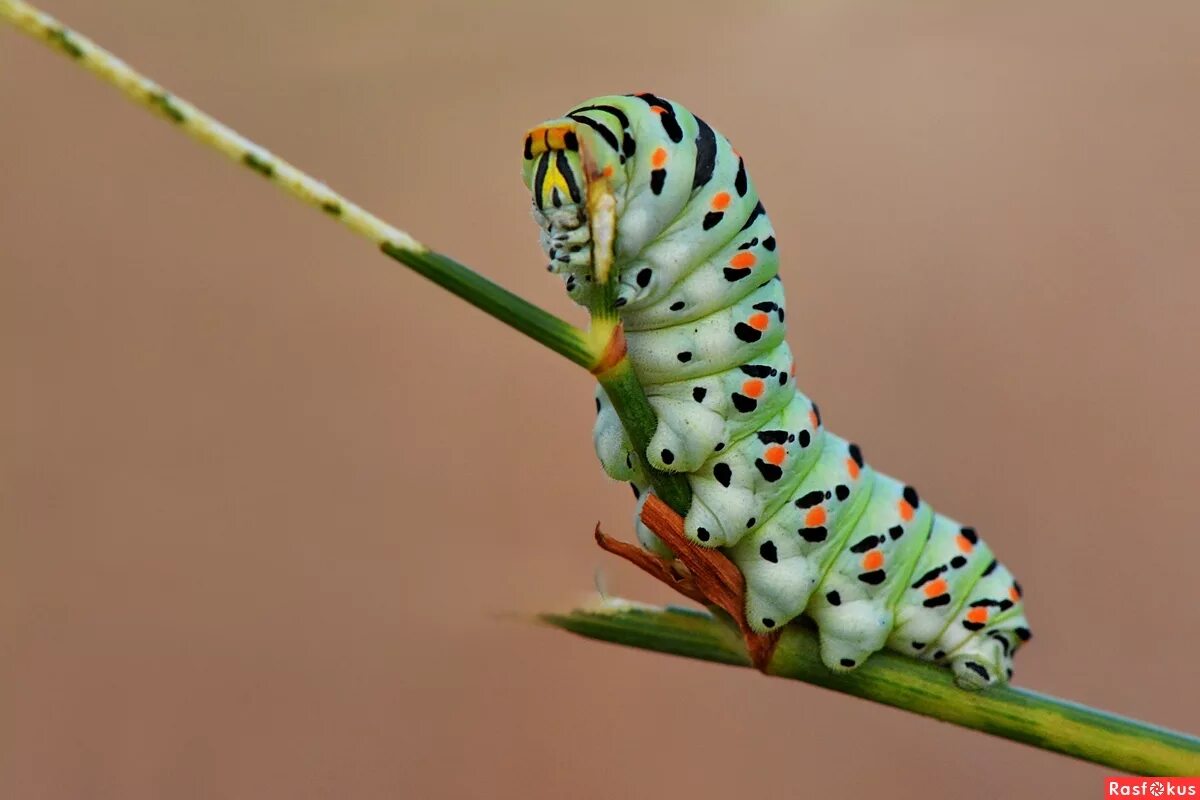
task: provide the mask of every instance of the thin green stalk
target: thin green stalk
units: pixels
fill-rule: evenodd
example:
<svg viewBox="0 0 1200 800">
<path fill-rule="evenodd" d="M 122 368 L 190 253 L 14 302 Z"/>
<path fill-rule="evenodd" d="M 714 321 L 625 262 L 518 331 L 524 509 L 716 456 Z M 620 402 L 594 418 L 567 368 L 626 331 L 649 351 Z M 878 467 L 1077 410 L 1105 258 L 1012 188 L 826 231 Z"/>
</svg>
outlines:
<svg viewBox="0 0 1200 800">
<path fill-rule="evenodd" d="M 592 335 L 597 340 L 605 340 L 603 355 L 592 371 L 611 402 L 647 477 L 655 493 L 681 515 L 686 515 L 691 502 L 691 486 L 682 474 L 664 472 L 655 468 L 646 456 L 657 425 L 656 415 L 638 379 L 628 356 L 622 321 L 619 316 L 616 303 L 620 281 L 620 270 L 614 268 L 613 240 L 593 235 L 592 275 L 595 284 L 588 303 Z M 601 229 L 609 229 L 615 225 L 616 202 L 608 178 L 602 177 L 596 180 L 588 179 L 586 200 L 592 222 L 599 220 Z"/>
<path fill-rule="evenodd" d="M 1200 775 L 1200 738 L 1015 687 L 995 687 L 976 693 L 955 686 L 950 670 L 882 650 L 851 674 L 832 673 L 821 663 L 816 633 L 796 625 L 785 628 L 767 674 L 805 682 L 1130 773 L 1145 775 Z M 750 667 L 740 635 L 729 625 L 705 613 L 670 608 L 658 609 L 609 599 L 602 608 L 543 615 L 544 622 L 589 638 L 725 664 Z"/>
<path fill-rule="evenodd" d="M 123 92 L 130 99 L 153 112 L 230 159 L 278 186 L 290 195 L 334 218 L 396 259 L 494 317 L 511 326 L 586 369 L 594 365 L 598 352 L 586 333 L 441 254 L 434 252 L 405 232 L 395 228 L 307 174 L 155 83 L 87 38 L 21 0 L 0 0 L 0 19 L 6 19 L 21 30 L 47 44 Z"/>
<path fill-rule="evenodd" d="M 646 453 L 657 423 L 656 417 L 632 368 L 631 363 L 626 355 L 616 365 L 597 376 L 621 420 L 635 450 L 642 454 Z M 691 502 L 691 488 L 685 477 L 678 473 L 667 473 L 656 470 L 643 458 L 643 467 L 657 495 L 680 515 L 685 515 Z"/>
<path fill-rule="evenodd" d="M 596 361 L 596 351 L 587 334 L 550 313 L 514 294 L 447 256 L 431 250 L 405 250 L 386 241 L 379 246 L 383 252 L 460 297 L 465 299 L 488 314 L 581 366 L 589 369 Z"/>
<path fill-rule="evenodd" d="M 87 39 L 21 0 L 0 0 L 0 17 L 52 47 L 190 135 L 373 242 L 382 251 L 494 317 L 598 375 L 637 448 L 644 453 L 654 429 L 655 416 L 626 356 L 598 370 L 613 339 L 615 321 L 599 314 L 587 333 L 518 297 L 461 264 L 425 246 L 143 76 Z M 1128 771 L 1179 775 L 1200 773 L 1200 742 L 1193 738 L 1026 691 L 994 688 L 978 695 L 955 688 L 948 671 L 884 652 L 850 675 L 834 675 L 822 667 L 813 635 L 792 625 L 785 633 L 770 668 L 771 673 L 812 683 Z M 739 639 L 729 628 L 705 614 L 623 608 L 618 611 L 547 615 L 547 621 L 589 637 L 729 664 L 749 665 Z M 657 494 L 682 514 L 691 494 L 682 476 L 651 472 Z"/>
<path fill-rule="evenodd" d="M 332 217 L 379 247 L 381 251 L 504 323 L 584 368 L 593 369 L 603 354 L 616 319 L 592 309 L 597 325 L 587 333 L 507 290 L 443 254 L 433 251 L 405 232 L 389 224 L 265 148 L 253 142 L 140 73 L 81 34 L 22 0 L 0 0 L 0 17 L 63 54 L 118 89 L 131 99 L 294 197 Z M 644 454 L 654 430 L 654 414 L 632 371 L 621 371 L 600 380 L 621 415 L 630 414 L 633 423 L 629 431 L 635 449 Z M 680 513 L 686 512 L 691 492 L 683 477 L 659 472 L 645 465 L 656 491 Z"/>
</svg>

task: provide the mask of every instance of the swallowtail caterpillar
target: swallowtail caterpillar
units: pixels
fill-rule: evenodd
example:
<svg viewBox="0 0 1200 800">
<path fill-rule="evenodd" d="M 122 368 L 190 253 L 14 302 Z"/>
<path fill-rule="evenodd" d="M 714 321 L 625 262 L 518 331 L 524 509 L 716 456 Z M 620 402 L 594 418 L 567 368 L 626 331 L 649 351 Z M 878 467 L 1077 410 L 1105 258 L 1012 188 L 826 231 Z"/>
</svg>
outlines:
<svg viewBox="0 0 1200 800">
<path fill-rule="evenodd" d="M 950 666 L 960 685 L 976 689 L 1011 679 L 1013 653 L 1030 638 L 1019 584 L 972 529 L 935 512 L 912 487 L 870 468 L 856 445 L 824 429 L 819 408 L 797 388 L 794 361 L 785 338 L 785 304 L 776 236 L 741 157 L 723 136 L 678 104 L 647 93 L 595 98 L 529 131 L 524 144 L 524 176 L 551 271 L 562 277 L 572 300 L 590 306 L 610 269 L 617 273 L 617 290 L 607 298 L 623 323 L 630 362 L 659 418 L 646 458 L 655 469 L 686 474 L 694 495 L 683 525 L 688 539 L 704 547 L 720 547 L 745 576 L 745 619 L 756 633 L 770 633 L 804 613 L 819 627 L 821 660 L 833 671 L 853 670 L 881 648 Z M 633 485 L 640 512 L 651 488 L 644 469 L 604 391 L 598 387 L 594 445 L 607 475 Z M 647 550 L 669 556 L 664 544 L 634 516 L 640 542 Z M 602 210 L 588 196 L 599 180 L 614 203 Z"/>
</svg>

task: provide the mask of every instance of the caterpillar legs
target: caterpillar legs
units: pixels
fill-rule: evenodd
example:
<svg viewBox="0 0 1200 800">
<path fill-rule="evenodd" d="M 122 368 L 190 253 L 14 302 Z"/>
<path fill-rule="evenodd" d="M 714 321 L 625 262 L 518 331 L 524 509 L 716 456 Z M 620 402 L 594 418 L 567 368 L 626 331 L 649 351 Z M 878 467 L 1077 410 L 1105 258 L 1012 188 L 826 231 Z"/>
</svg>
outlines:
<svg viewBox="0 0 1200 800">
<path fill-rule="evenodd" d="M 648 492 L 641 501 L 640 522 L 656 538 L 658 550 L 666 555 L 609 537 L 596 526 L 595 537 L 599 547 L 632 563 L 690 600 L 725 612 L 739 628 L 754 667 L 765 673 L 781 632 L 756 633 L 746 620 L 746 581 L 737 567 L 720 549 L 703 547 L 684 535 L 683 519 L 658 498 Z M 860 667 L 870 655 L 888 645 L 888 632 L 894 630 L 891 613 L 882 614 L 872 603 L 856 602 L 821 608 L 814 616 L 820 633 L 820 660 L 833 672 L 846 672 Z M 965 689 L 977 690 L 1008 681 L 1011 676 L 1013 643 L 1030 637 L 1022 614 L 1013 614 L 997 620 L 985 637 L 968 636 L 954 644 L 942 663 L 952 669 L 957 684 Z"/>
</svg>

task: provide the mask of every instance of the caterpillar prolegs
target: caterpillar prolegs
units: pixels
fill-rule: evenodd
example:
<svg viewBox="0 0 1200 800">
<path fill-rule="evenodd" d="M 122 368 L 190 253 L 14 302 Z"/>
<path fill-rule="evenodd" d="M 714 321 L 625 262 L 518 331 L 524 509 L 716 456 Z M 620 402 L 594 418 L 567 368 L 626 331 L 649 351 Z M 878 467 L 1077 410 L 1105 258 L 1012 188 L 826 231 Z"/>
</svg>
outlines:
<svg viewBox="0 0 1200 800">
<path fill-rule="evenodd" d="M 721 547 L 746 577 L 746 621 L 761 634 L 806 614 L 819 628 L 821 658 L 831 670 L 853 670 L 881 647 L 951 666 L 960 685 L 978 688 L 1010 679 L 1014 651 L 1030 637 L 1018 584 L 973 530 L 934 512 L 913 488 L 870 468 L 857 446 L 824 429 L 819 409 L 796 386 L 795 366 L 785 336 L 785 307 L 775 234 L 741 157 L 724 137 L 686 109 L 652 94 L 599 97 L 529 131 L 524 143 L 524 170 L 550 271 L 560 274 L 573 301 L 591 305 L 610 270 L 617 270 L 617 289 L 607 297 L 624 324 L 630 362 L 659 420 L 645 459 L 656 469 L 686 474 L 694 495 L 684 523 L 686 536 L 706 547 Z M 598 386 L 594 445 L 608 476 L 632 483 L 640 512 L 650 489 L 641 456 L 633 449 L 604 392 Z M 668 555 L 663 543 L 637 519 L 638 539 L 646 549 Z M 611 206 L 588 201 L 600 183 Z"/>
</svg>

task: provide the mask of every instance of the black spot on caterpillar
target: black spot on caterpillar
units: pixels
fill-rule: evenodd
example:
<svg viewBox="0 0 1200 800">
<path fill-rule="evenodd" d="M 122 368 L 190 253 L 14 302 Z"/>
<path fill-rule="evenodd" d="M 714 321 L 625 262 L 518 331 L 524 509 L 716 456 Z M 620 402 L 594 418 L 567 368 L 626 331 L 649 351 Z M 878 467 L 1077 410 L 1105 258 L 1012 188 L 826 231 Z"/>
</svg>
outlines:
<svg viewBox="0 0 1200 800">
<path fill-rule="evenodd" d="M 746 230 L 756 221 L 759 216 L 765 214 L 765 209 L 760 201 L 752 210 L 739 230 L 739 232 Z"/>
<path fill-rule="evenodd" d="M 674 108 L 670 102 L 648 93 L 636 95 L 650 105 L 652 111 L 657 113 L 664 129 L 672 142 L 677 143 L 681 142 L 683 138 L 683 133 L 676 116 Z"/>
<path fill-rule="evenodd" d="M 745 396 L 736 392 L 731 395 L 732 402 L 737 411 L 744 413 L 749 413 L 753 411 L 757 408 L 758 404 L 757 400 Z"/>
<path fill-rule="evenodd" d="M 856 543 L 850 547 L 850 551 L 854 553 L 863 553 L 867 552 L 875 547 L 883 541 L 882 537 L 875 535 L 869 535 Z"/>
<path fill-rule="evenodd" d="M 761 331 L 743 322 L 738 322 L 735 326 L 735 333 L 738 339 L 747 343 L 753 343 L 758 341 L 762 336 Z"/>
<path fill-rule="evenodd" d="M 883 583 L 886 578 L 886 573 L 882 570 L 874 570 L 869 572 L 863 573 L 858 576 L 859 580 L 870 585 L 878 585 Z"/>
<path fill-rule="evenodd" d="M 964 666 L 982 677 L 986 681 L 990 680 L 988 671 L 981 665 L 972 661 L 964 661 Z"/>
<path fill-rule="evenodd" d="M 822 502 L 824 498 L 824 492 L 820 490 L 814 490 L 795 500 L 795 505 L 799 508 L 809 508 Z"/>
<path fill-rule="evenodd" d="M 698 132 L 696 138 L 696 161 L 692 185 L 693 191 L 707 184 L 712 178 L 716 158 L 717 146 L 715 133 L 710 126 L 697 116 Z"/>
<path fill-rule="evenodd" d="M 661 194 L 665 185 L 666 176 L 667 174 L 665 169 L 659 169 L 651 171 L 651 189 L 654 194 Z"/>
<path fill-rule="evenodd" d="M 766 462 L 761 459 L 755 459 L 755 465 L 764 479 L 769 482 L 775 482 L 781 479 L 783 475 L 783 471 L 781 467 Z"/>
<path fill-rule="evenodd" d="M 828 533 L 827 529 L 821 525 L 817 527 L 803 528 L 798 531 L 799 535 L 807 542 L 812 543 L 818 543 L 826 540 Z"/>
<path fill-rule="evenodd" d="M 713 470 L 714 478 L 725 487 L 729 486 L 732 476 L 732 471 L 728 464 L 722 462 L 714 465 Z"/>
</svg>

